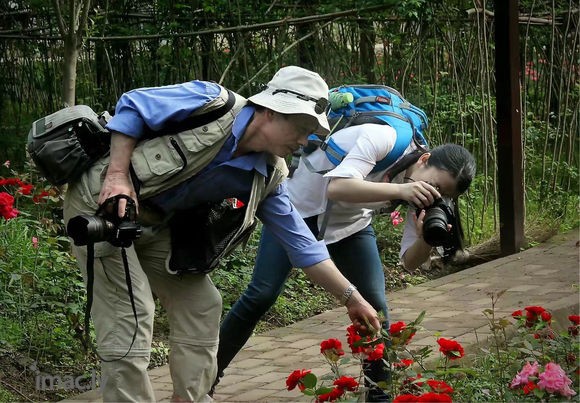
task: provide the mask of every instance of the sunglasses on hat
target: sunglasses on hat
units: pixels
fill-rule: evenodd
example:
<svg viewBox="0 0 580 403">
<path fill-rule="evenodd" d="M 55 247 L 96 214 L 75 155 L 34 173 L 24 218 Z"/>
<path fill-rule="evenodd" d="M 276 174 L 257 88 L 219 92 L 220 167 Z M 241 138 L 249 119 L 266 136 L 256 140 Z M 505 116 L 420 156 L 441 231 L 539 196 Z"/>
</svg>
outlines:
<svg viewBox="0 0 580 403">
<path fill-rule="evenodd" d="M 272 95 L 279 93 L 286 93 L 294 95 L 299 99 L 307 101 L 311 101 L 315 103 L 314 110 L 316 114 L 321 114 L 325 112 L 330 102 L 325 98 L 319 98 L 317 99 L 301 93 L 294 91 L 286 89 L 277 89 L 273 91 Z"/>
</svg>

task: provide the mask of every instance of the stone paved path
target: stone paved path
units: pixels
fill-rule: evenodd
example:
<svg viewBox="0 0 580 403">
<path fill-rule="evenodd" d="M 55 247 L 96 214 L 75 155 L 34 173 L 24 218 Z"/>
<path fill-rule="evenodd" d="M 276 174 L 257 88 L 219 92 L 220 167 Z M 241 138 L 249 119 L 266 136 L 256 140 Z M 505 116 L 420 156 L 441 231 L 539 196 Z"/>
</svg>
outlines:
<svg viewBox="0 0 580 403">
<path fill-rule="evenodd" d="M 496 305 L 496 314 L 508 317 L 515 310 L 528 305 L 541 305 L 551 311 L 558 322 L 565 324 L 569 314 L 579 312 L 579 295 L 578 286 L 580 282 L 579 233 L 577 229 L 567 233 L 556 235 L 547 242 L 517 254 L 502 258 L 431 281 L 388 294 L 391 321 L 412 321 L 421 311 L 426 310 L 426 317 L 422 324 L 425 329 L 417 333 L 413 340 L 413 346 L 430 345 L 436 350 L 436 334 L 449 338 L 454 338 L 465 347 L 467 352 L 475 350 L 477 344 L 485 341 L 490 333 L 483 310 L 491 307 L 491 300 L 487 293 L 507 290 Z M 329 372 L 329 368 L 320 354 L 320 342 L 331 337 L 338 338 L 346 345 L 345 330 L 349 323 L 345 308 L 337 308 L 286 327 L 275 329 L 252 338 L 232 363 L 218 387 L 214 397 L 217 402 L 273 402 L 308 401 L 296 390 L 290 392 L 285 389 L 285 379 L 294 369 L 307 368 L 319 376 Z M 150 371 L 158 401 L 169 401 L 172 393 L 172 386 L 167 365 Z M 101 402 L 98 392 L 94 391 L 75 397 L 74 401 Z M 352 367 L 352 375 L 357 374 L 358 368 Z"/>
</svg>

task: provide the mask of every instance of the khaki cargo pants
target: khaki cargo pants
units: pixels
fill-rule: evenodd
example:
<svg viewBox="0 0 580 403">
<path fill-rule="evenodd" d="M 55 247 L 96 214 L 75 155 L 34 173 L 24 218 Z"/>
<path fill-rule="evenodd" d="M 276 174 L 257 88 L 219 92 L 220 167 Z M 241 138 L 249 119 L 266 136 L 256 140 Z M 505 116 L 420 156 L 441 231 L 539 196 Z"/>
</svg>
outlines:
<svg viewBox="0 0 580 403">
<path fill-rule="evenodd" d="M 102 384 L 103 400 L 109 402 L 133 401 L 138 402 L 156 401 L 152 385 L 147 373 L 152 338 L 155 307 L 154 296 L 158 297 L 168 316 L 170 328 L 170 348 L 169 363 L 175 396 L 197 402 L 204 401 L 216 377 L 217 371 L 216 359 L 221 309 L 221 297 L 208 275 L 171 275 L 164 269 L 169 250 L 169 231 L 165 229 L 155 231 L 149 227 L 144 227 L 142 237 L 126 250 L 130 269 L 132 286 L 139 325 L 134 344 L 126 357 L 119 359 L 127 353 L 135 330 L 135 321 L 128 293 L 120 248 L 114 247 L 106 242 L 95 244 L 94 278 L 94 289 L 92 315 L 97 341 L 97 350 L 102 357 L 112 362 L 102 361 Z M 100 189 L 100 181 L 90 186 L 86 174 L 79 181 L 69 186 L 64 205 L 65 222 L 79 214 L 93 215 L 97 208 L 95 201 Z M 86 283 L 86 246 L 72 247 Z"/>
</svg>

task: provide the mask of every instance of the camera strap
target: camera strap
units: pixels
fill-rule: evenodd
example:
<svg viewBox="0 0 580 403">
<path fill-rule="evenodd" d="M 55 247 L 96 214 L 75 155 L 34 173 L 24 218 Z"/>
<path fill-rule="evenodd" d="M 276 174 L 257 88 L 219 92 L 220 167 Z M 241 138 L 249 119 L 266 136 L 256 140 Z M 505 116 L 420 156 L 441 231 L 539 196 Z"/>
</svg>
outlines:
<svg viewBox="0 0 580 403">
<path fill-rule="evenodd" d="M 108 362 L 118 361 L 126 357 L 129 353 L 135 341 L 139 325 L 136 310 L 128 261 L 125 247 L 121 247 L 121 254 L 124 267 L 126 283 L 135 322 L 135 326 L 130 346 L 125 354 L 119 358 L 109 360 L 102 357 L 96 350 L 91 342 L 90 335 L 90 318 L 93 299 L 94 279 L 94 243 L 87 243 L 87 263 L 86 267 L 87 273 L 87 301 L 85 309 L 84 325 L 85 335 L 83 343 L 87 348 L 89 347 L 97 356 L 101 361 Z"/>
</svg>

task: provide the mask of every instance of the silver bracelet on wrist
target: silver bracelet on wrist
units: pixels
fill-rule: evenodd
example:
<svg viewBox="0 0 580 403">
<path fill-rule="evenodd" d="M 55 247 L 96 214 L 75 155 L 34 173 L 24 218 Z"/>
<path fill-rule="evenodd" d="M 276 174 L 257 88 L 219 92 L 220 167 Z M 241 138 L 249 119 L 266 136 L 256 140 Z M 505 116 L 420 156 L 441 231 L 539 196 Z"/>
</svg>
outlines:
<svg viewBox="0 0 580 403">
<path fill-rule="evenodd" d="M 340 298 L 340 302 L 342 305 L 346 305 L 346 304 L 351 297 L 355 290 L 357 290 L 357 289 L 353 284 L 349 284 L 349 285 L 344 291 Z"/>
</svg>

